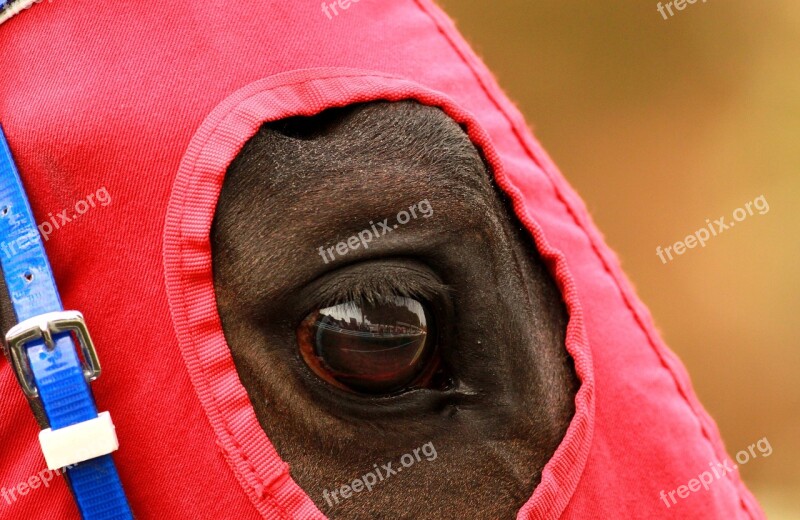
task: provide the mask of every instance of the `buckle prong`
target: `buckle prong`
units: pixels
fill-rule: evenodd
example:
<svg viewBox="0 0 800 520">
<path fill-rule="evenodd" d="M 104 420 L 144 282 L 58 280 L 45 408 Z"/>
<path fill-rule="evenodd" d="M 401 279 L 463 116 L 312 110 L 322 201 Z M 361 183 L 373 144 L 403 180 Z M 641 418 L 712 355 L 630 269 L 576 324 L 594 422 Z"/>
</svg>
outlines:
<svg viewBox="0 0 800 520">
<path fill-rule="evenodd" d="M 41 327 L 40 332 L 41 336 L 46 347 L 51 352 L 55 347 L 55 343 L 53 339 L 52 334 L 49 327 Z M 40 326 L 44 324 L 40 324 Z"/>
<path fill-rule="evenodd" d="M 6 335 L 6 340 L 15 374 L 23 391 L 28 398 L 33 399 L 38 398 L 38 392 L 26 351 L 26 346 L 29 342 L 41 339 L 48 351 L 52 351 L 56 346 L 53 335 L 65 332 L 75 332 L 83 357 L 83 374 L 88 383 L 98 378 L 101 372 L 101 368 L 94 345 L 87 329 L 83 315 L 77 311 L 61 311 L 39 315 L 23 321 L 11 328 Z"/>
</svg>

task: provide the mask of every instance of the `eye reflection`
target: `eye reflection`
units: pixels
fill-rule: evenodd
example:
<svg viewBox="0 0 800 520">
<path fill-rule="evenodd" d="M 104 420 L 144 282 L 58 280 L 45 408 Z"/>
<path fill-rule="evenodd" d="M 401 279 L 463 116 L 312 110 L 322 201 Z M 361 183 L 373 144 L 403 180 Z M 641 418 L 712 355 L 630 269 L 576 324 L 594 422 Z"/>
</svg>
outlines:
<svg viewBox="0 0 800 520">
<path fill-rule="evenodd" d="M 308 315 L 298 328 L 298 341 L 302 357 L 315 374 L 328 383 L 350 392 L 375 395 L 395 393 L 406 389 L 422 387 L 429 383 L 439 364 L 434 354 L 436 347 L 432 316 L 421 302 L 407 297 L 387 297 L 375 302 L 350 302 L 318 310 Z"/>
</svg>

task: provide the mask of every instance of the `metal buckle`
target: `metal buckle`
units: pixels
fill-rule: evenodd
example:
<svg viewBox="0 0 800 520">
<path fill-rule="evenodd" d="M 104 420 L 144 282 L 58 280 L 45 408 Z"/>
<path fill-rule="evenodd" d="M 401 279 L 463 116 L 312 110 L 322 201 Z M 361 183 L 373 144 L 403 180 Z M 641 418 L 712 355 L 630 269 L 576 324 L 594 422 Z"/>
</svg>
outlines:
<svg viewBox="0 0 800 520">
<path fill-rule="evenodd" d="M 6 335 L 6 341 L 8 345 L 15 374 L 23 391 L 28 398 L 33 399 L 38 398 L 38 393 L 25 348 L 26 344 L 37 339 L 43 340 L 47 349 L 51 350 L 55 348 L 55 342 L 52 335 L 67 332 L 74 332 L 78 340 L 83 356 L 83 372 L 87 382 L 92 382 L 100 376 L 101 368 L 94 345 L 87 329 L 83 315 L 77 311 L 62 311 L 42 314 L 23 321 L 11 328 Z"/>
</svg>

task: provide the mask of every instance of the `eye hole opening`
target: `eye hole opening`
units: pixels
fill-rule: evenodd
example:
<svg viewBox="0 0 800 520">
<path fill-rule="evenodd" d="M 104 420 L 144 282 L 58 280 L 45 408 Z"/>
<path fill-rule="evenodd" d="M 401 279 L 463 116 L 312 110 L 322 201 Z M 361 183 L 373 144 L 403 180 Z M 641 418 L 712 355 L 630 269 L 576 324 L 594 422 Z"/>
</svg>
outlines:
<svg viewBox="0 0 800 520">
<path fill-rule="evenodd" d="M 444 388 L 449 384 L 443 366 L 434 316 L 425 303 L 407 297 L 392 296 L 370 301 L 351 301 L 317 310 L 309 314 L 296 330 L 301 357 L 313 373 L 328 384 L 350 393 L 372 396 L 394 395 L 421 388 Z"/>
<path fill-rule="evenodd" d="M 314 140 L 327 135 L 337 127 L 342 124 L 342 120 L 345 114 L 352 111 L 352 107 L 344 107 L 342 108 L 333 108 L 326 110 L 319 114 L 312 116 L 298 116 L 286 118 L 281 120 L 266 124 L 265 126 L 287 137 L 294 139 L 308 141 Z"/>
</svg>

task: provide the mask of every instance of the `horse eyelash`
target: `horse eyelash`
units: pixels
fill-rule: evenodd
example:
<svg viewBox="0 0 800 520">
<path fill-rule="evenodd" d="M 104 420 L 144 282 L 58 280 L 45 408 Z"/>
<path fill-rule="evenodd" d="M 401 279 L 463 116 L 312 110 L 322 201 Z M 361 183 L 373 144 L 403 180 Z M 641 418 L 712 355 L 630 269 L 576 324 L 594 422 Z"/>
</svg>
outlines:
<svg viewBox="0 0 800 520">
<path fill-rule="evenodd" d="M 320 309 L 351 302 L 356 303 L 374 303 L 379 302 L 387 297 L 404 297 L 416 299 L 424 303 L 429 303 L 450 292 L 450 288 L 444 284 L 425 275 L 420 274 L 419 276 L 378 276 L 367 279 L 346 277 L 325 288 L 319 296 Z"/>
</svg>

